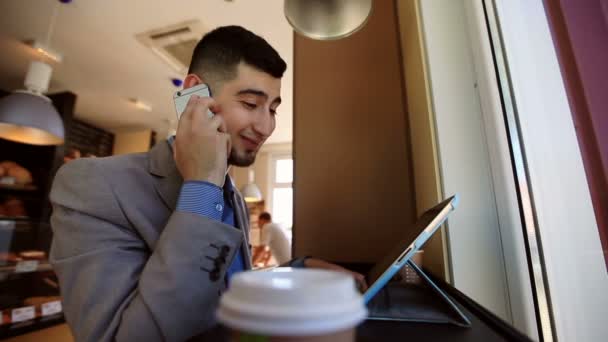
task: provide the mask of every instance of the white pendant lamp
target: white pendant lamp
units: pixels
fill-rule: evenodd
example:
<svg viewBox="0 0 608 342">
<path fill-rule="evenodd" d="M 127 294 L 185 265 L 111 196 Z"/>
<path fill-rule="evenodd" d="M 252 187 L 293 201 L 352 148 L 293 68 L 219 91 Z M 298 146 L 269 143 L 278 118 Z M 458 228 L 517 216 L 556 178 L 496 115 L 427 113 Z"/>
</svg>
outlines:
<svg viewBox="0 0 608 342">
<path fill-rule="evenodd" d="M 64 143 L 64 128 L 62 119 L 49 98 L 42 94 L 48 90 L 52 69 L 48 64 L 34 60 L 30 65 L 24 83 L 26 90 L 17 90 L 12 94 L 0 99 L 0 138 L 26 144 L 39 145 L 59 145 Z"/>
<path fill-rule="evenodd" d="M 241 190 L 242 196 L 246 202 L 258 202 L 262 200 L 262 196 L 261 192 L 258 187 L 254 182 L 254 171 L 250 169 L 248 173 L 249 178 L 247 183 Z"/>
<path fill-rule="evenodd" d="M 17 90 L 12 94 L 0 99 L 0 138 L 26 144 L 39 145 L 63 145 L 65 135 L 63 121 L 49 98 L 43 95 L 48 89 L 53 67 L 40 61 L 32 61 L 25 77 L 25 90 Z M 59 2 L 57 2 L 53 9 L 48 28 L 45 45 L 34 40 L 30 45 L 45 58 L 61 62 L 61 55 L 50 49 L 50 42 L 56 20 L 58 14 Z M 61 0 L 62 3 L 69 3 L 69 0 Z"/>
</svg>

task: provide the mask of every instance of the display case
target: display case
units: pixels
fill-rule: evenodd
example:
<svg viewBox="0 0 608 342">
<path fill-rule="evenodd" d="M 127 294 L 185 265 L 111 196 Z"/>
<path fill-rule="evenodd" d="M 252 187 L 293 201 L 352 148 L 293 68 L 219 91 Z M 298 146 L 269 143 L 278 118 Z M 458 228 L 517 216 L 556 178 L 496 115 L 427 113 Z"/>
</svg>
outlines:
<svg viewBox="0 0 608 342">
<path fill-rule="evenodd" d="M 61 164 L 64 151 L 63 146 L 36 146 L 0 139 L 0 310 L 1 314 L 0 331 L 0 338 L 24 333 L 28 331 L 63 322 L 63 318 L 58 281 L 48 260 L 48 256 L 52 235 L 49 220 L 51 211 L 48 196 L 54 174 Z M 65 121 L 69 122 L 75 101 L 75 95 L 68 93 L 53 96 L 53 102 Z"/>
<path fill-rule="evenodd" d="M 48 95 L 63 120 L 65 131 L 65 144 L 57 146 L 40 146 L 24 144 L 0 139 L 0 334 L 0 338 L 17 335 L 63 322 L 59 285 L 48 258 L 52 239 L 50 220 L 52 208 L 48 198 L 54 177 L 58 169 L 65 163 L 80 157 L 102 157 L 111 155 L 114 141 L 114 134 L 73 118 L 73 113 L 76 101 L 76 95 L 69 92 Z M 10 94 L 0 90 L 0 97 Z"/>
<path fill-rule="evenodd" d="M 48 260 L 48 254 L 51 238 L 51 232 L 49 223 L 23 218 L 13 219 L 0 217 L 0 310 L 2 314 L 2 323 L 0 327 L 0 337 L 4 337 L 19 334 L 41 325 L 46 326 L 50 324 L 63 322 L 62 310 L 57 279 Z"/>
<path fill-rule="evenodd" d="M 0 310 L 1 314 L 0 337 L 15 335 L 40 327 L 63 321 L 58 282 L 49 262 L 48 257 L 52 236 L 49 220 L 50 214 L 50 204 L 48 200 L 48 193 L 56 167 L 55 162 L 56 147 L 26 145 L 0 139 Z"/>
</svg>

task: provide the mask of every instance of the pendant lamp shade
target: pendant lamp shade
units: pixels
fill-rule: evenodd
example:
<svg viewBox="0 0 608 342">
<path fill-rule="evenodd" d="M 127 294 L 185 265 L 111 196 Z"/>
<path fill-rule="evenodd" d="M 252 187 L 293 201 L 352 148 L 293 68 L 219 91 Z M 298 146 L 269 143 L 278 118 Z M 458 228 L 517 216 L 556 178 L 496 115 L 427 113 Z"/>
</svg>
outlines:
<svg viewBox="0 0 608 342">
<path fill-rule="evenodd" d="M 28 90 L 19 90 L 8 96 L 0 98 L 0 138 L 26 144 L 39 145 L 59 145 L 64 143 L 64 128 L 62 119 L 49 98 L 41 94 L 47 90 L 52 70 L 50 66 L 41 62 L 32 62 L 25 80 L 25 85 Z"/>
<path fill-rule="evenodd" d="M 364 26 L 368 19 L 372 10 L 372 0 L 284 0 L 284 13 L 288 21 L 295 31 L 309 38 L 319 40 L 333 40 L 346 37 L 354 33 Z"/>
<path fill-rule="evenodd" d="M 246 202 L 256 202 L 262 200 L 262 195 L 259 189 L 256 184 L 252 183 L 246 184 L 242 191 L 242 194 Z"/>
<path fill-rule="evenodd" d="M 0 99 L 0 138 L 17 142 L 35 145 L 59 145 L 64 143 L 64 127 L 60 116 L 49 99 L 41 95 L 37 95 L 23 91 L 18 91 L 10 95 Z"/>
<path fill-rule="evenodd" d="M 258 187 L 254 182 L 254 172 L 253 170 L 249 170 L 249 181 L 241 190 L 241 192 L 243 197 L 246 202 L 257 202 L 262 200 L 262 196 L 261 192 Z"/>
</svg>

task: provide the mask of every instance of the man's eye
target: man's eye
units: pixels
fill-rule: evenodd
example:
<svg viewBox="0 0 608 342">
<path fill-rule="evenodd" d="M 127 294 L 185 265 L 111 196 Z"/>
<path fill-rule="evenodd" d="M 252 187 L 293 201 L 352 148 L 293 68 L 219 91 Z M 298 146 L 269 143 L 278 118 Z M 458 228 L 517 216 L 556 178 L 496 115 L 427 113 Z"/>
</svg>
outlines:
<svg viewBox="0 0 608 342">
<path fill-rule="evenodd" d="M 251 103 L 243 101 L 243 105 L 250 109 L 255 109 L 257 106 L 257 104 L 253 103 Z"/>
</svg>

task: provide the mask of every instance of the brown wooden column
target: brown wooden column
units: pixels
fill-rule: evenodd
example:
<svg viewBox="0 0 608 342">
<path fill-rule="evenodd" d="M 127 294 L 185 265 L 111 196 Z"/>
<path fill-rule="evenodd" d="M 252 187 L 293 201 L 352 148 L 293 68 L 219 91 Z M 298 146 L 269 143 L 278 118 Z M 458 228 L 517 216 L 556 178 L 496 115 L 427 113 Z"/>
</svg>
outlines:
<svg viewBox="0 0 608 342">
<path fill-rule="evenodd" d="M 397 23 L 394 1 L 375 1 L 372 16 L 362 30 L 347 38 L 335 41 L 314 41 L 296 34 L 294 48 L 294 256 L 311 255 L 339 262 L 375 262 L 404 234 L 404 230 L 415 220 L 415 195 L 412 177 L 407 118 Z"/>
</svg>

